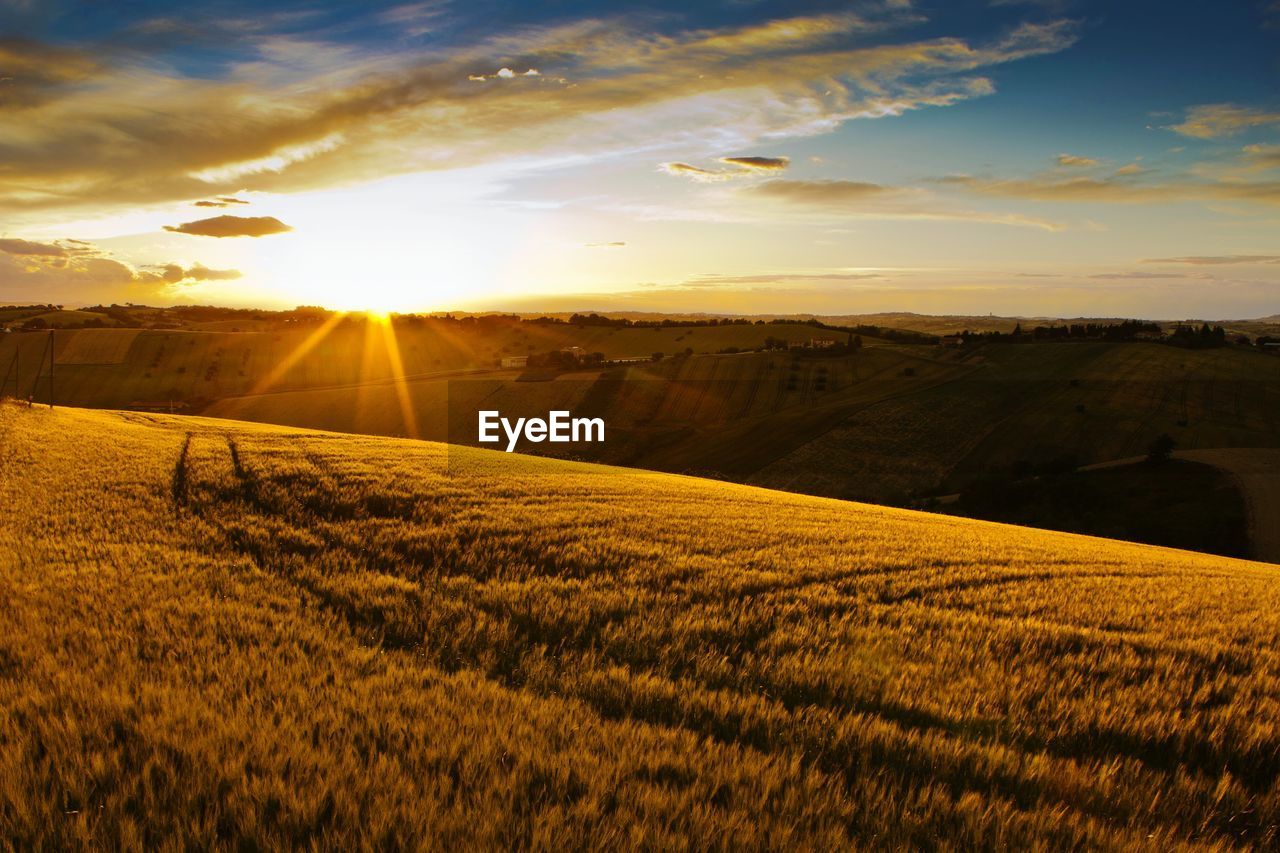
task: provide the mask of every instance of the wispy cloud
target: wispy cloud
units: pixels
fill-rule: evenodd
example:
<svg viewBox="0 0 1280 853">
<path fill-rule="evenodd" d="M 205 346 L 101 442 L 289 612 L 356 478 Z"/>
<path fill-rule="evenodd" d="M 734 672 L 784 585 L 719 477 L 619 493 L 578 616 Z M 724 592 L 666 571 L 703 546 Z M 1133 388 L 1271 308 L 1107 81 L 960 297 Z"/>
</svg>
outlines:
<svg viewBox="0 0 1280 853">
<path fill-rule="evenodd" d="M 1059 223 L 1014 213 L 991 212 L 962 208 L 924 188 L 889 186 L 874 183 L 844 180 L 814 180 L 808 181 L 775 179 L 741 191 L 745 195 L 781 203 L 791 206 L 840 216 L 892 219 L 957 220 L 1029 227 L 1052 231 L 1061 230 L 1066 226 Z"/>
<path fill-rule="evenodd" d="M 718 162 L 729 168 L 708 169 L 682 162 L 669 162 L 660 164 L 660 169 L 669 174 L 685 177 L 698 182 L 715 182 L 753 177 L 781 172 L 787 168 L 790 162 L 788 157 L 736 156 L 719 158 Z"/>
<path fill-rule="evenodd" d="M 223 208 L 233 205 L 241 205 L 250 204 L 247 200 L 231 197 L 219 197 L 209 200 L 200 200 L 193 203 L 198 207 Z"/>
<path fill-rule="evenodd" d="M 1280 124 L 1280 112 L 1228 103 L 1218 103 L 1195 106 L 1189 109 L 1184 120 L 1168 129 L 1185 136 L 1201 139 L 1210 139 L 1234 135 L 1254 127 Z"/>
<path fill-rule="evenodd" d="M 1099 160 L 1094 158 L 1063 153 L 1058 155 L 1056 159 L 1057 163 L 1061 166 L 1070 167 L 1091 167 L 1099 165 Z"/>
<path fill-rule="evenodd" d="M 1234 179 L 1200 179 L 1189 176 L 1163 181 L 1146 181 L 1130 180 L 1135 172 L 1127 171 L 1108 177 L 1094 177 L 1064 178 L 1052 176 L 1035 176 L 1024 178 L 990 178 L 967 175 L 951 175 L 938 180 L 938 184 L 980 195 L 1057 202 L 1138 204 L 1197 200 L 1204 201 L 1224 200 L 1245 201 L 1271 205 L 1280 204 L 1280 180 L 1253 181 Z"/>
<path fill-rule="evenodd" d="M 107 58 L 30 43 L 6 47 L 21 72 L 0 111 L 25 110 L 0 141 L 0 211 L 34 211 L 205 199 L 243 189 L 288 192 L 407 172 L 501 162 L 539 152 L 595 156 L 652 145 L 752 144 L 754 140 L 825 132 L 849 120 L 887 116 L 987 95 L 995 88 L 981 72 L 1003 63 L 1062 50 L 1074 42 L 1076 26 L 1066 21 L 1023 25 L 982 44 L 951 37 L 868 45 L 865 37 L 913 24 L 919 16 L 903 3 L 862 14 L 798 16 L 755 24 L 660 33 L 641 30 L 628 19 L 591 19 L 518 31 L 423 54 L 397 54 L 328 43 L 319 38 L 248 31 L 240 38 L 248 55 L 223 78 L 193 77 L 122 51 Z"/>
<path fill-rule="evenodd" d="M 1235 254 L 1231 255 L 1201 256 L 1190 256 L 1143 259 L 1141 263 L 1156 264 L 1184 264 L 1201 266 L 1206 265 L 1265 265 L 1280 264 L 1280 254 L 1275 255 L 1255 254 Z"/>
</svg>

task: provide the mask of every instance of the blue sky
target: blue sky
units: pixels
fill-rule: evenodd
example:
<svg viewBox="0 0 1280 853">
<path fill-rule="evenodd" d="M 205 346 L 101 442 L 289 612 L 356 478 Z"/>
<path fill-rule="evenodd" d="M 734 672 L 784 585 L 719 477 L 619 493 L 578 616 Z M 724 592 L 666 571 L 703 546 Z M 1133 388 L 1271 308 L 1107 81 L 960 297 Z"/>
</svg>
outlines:
<svg viewBox="0 0 1280 853">
<path fill-rule="evenodd" d="M 478 308 L 856 313 L 874 311 L 1223 318 L 1280 314 L 1280 4 L 1269 0 L 1216 3 L 940 2 L 629 4 L 581 3 L 76 3 L 0 1 L 0 300 L 190 302 L 423 310 Z"/>
</svg>

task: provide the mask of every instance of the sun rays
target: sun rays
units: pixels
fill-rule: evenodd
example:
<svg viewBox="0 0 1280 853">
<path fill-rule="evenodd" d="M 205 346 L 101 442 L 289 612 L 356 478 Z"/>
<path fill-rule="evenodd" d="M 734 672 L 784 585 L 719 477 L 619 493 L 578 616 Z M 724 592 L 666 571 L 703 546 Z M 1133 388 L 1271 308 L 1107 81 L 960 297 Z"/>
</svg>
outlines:
<svg viewBox="0 0 1280 853">
<path fill-rule="evenodd" d="M 297 367 L 346 321 L 363 323 L 363 343 L 359 376 L 360 388 L 356 396 L 356 405 L 362 410 L 371 403 L 365 391 L 373 383 L 389 378 L 394 386 L 405 437 L 420 438 L 417 416 L 392 318 L 389 312 L 334 312 L 292 349 L 249 393 L 255 395 L 283 390 L 282 385 L 289 373 Z M 385 357 L 387 375 L 380 375 L 379 356 Z"/>
</svg>

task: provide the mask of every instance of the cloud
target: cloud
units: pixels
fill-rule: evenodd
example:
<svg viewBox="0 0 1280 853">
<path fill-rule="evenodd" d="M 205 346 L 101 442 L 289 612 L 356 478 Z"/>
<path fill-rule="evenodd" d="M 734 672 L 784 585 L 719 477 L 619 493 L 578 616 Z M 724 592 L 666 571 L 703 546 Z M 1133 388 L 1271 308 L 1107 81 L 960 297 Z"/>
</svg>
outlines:
<svg viewBox="0 0 1280 853">
<path fill-rule="evenodd" d="M 216 217 L 184 223 L 176 226 L 164 226 L 164 230 L 180 233 L 219 238 L 247 236 L 256 237 L 292 231 L 292 228 L 274 217 L 241 217 L 229 215 L 224 215 Z"/>
<path fill-rule="evenodd" d="M 660 164 L 660 169 L 669 174 L 686 177 L 699 182 L 714 182 L 739 179 L 786 170 L 790 162 L 788 157 L 740 156 L 720 157 L 717 161 L 729 167 L 725 169 L 707 169 L 682 162 L 669 162 Z"/>
<path fill-rule="evenodd" d="M 904 4 L 883 4 L 859 14 L 802 15 L 756 24 L 659 32 L 641 30 L 639 18 L 604 18 L 513 30 L 425 54 L 361 48 L 325 41 L 321 34 L 247 32 L 237 44 L 245 55 L 221 77 L 191 76 L 131 51 L 61 57 L 59 74 L 25 90 L 22 122 L 8 122 L 0 147 L 0 212 L 37 214 L 81 208 L 106 209 L 211 197 L 243 190 L 293 192 L 412 172 L 510 161 L 515 133 L 522 156 L 600 156 L 644 146 L 751 145 L 755 139 L 822 134 L 846 122 L 953 104 L 995 91 L 983 72 L 1000 64 L 1063 50 L 1075 41 L 1076 25 L 1066 21 L 1023 25 L 982 42 L 946 36 L 875 44 L 869 36 L 918 23 L 920 16 Z M 467 80 L 484 61 L 509 69 L 512 77 L 481 86 Z M 46 44 L 23 47 L 25 67 L 38 76 Z"/>
<path fill-rule="evenodd" d="M 245 205 L 250 203 L 246 200 L 230 197 L 225 197 L 219 196 L 212 200 L 201 200 L 194 202 L 194 206 L 200 207 L 223 208 L 233 205 Z"/>
<path fill-rule="evenodd" d="M 212 269 L 197 263 L 189 267 L 176 263 L 157 264 L 139 268 L 111 256 L 99 247 L 81 240 L 63 239 L 49 244 L 13 238 L 0 239 L 0 300 L 72 302 L 82 301 L 170 299 L 177 287 L 208 281 L 225 281 L 240 278 L 241 272 L 231 269 Z"/>
<path fill-rule="evenodd" d="M 594 242 L 583 244 L 589 248 L 621 248 L 627 245 L 625 241 L 611 241 L 609 242 Z"/>
<path fill-rule="evenodd" d="M 208 268 L 198 263 L 190 268 L 185 268 L 175 263 L 160 266 L 160 274 L 163 279 L 171 284 L 192 283 L 202 281 L 220 281 L 237 279 L 242 277 L 240 270 L 230 269 L 221 270 Z"/>
<path fill-rule="evenodd" d="M 1234 135 L 1251 128 L 1276 124 L 1280 124 L 1280 113 L 1227 103 L 1218 103 L 1196 106 L 1189 109 L 1183 122 L 1167 128 L 1185 136 L 1201 139 L 1210 139 Z"/>
<path fill-rule="evenodd" d="M 1263 255 L 1238 254 L 1234 255 L 1206 256 L 1192 256 L 1145 259 L 1141 263 L 1160 264 L 1218 265 L 1263 265 L 1280 264 L 1280 255 Z"/>
<path fill-rule="evenodd" d="M 816 180 L 808 181 L 775 179 L 740 191 L 744 195 L 837 216 L 853 216 L 865 218 L 941 220 L 958 220 L 1034 227 L 1052 231 L 1064 228 L 1061 224 L 1018 214 L 996 213 L 959 208 L 924 188 L 888 186 L 874 183 L 845 180 Z"/>
<path fill-rule="evenodd" d="M 1099 161 L 1094 158 L 1063 153 L 1058 155 L 1056 159 L 1057 163 L 1061 166 L 1072 167 L 1092 167 L 1098 165 Z"/>
<path fill-rule="evenodd" d="M 1202 276 L 1190 276 L 1179 273 L 1156 273 L 1136 271 L 1131 272 L 1104 273 L 1091 275 L 1087 278 L 1098 280 L 1137 280 L 1160 279 L 1172 279 Z"/>
<path fill-rule="evenodd" d="M 85 53 L 15 37 L 1 37 L 0 45 L 0 113 L 34 109 L 59 97 L 60 92 L 93 76 L 99 69 L 98 61 Z"/>
<path fill-rule="evenodd" d="M 0 239 L 0 252 L 15 255 L 25 255 L 47 257 L 66 257 L 68 253 L 67 248 L 55 244 L 41 243 L 12 238 Z"/>
<path fill-rule="evenodd" d="M 737 171 L 725 171 L 704 169 L 684 162 L 667 162 L 660 164 L 659 168 L 668 174 L 687 177 L 695 181 L 706 182 L 726 180 L 738 177 L 744 173 Z"/>
<path fill-rule="evenodd" d="M 740 157 L 722 157 L 719 161 L 728 165 L 741 167 L 750 170 L 756 170 L 770 172 L 785 170 L 789 165 L 789 157 L 742 156 Z"/>
<path fill-rule="evenodd" d="M 1254 144 L 1243 147 L 1242 153 L 1246 163 L 1255 169 L 1266 170 L 1280 168 L 1280 145 Z"/>
<path fill-rule="evenodd" d="M 938 184 L 980 195 L 1056 202 L 1141 204 L 1186 201 L 1247 201 L 1265 204 L 1280 204 L 1280 181 L 1252 181 L 1237 179 L 1202 179 L 1185 176 L 1162 182 L 1143 182 L 1129 179 L 1133 171 L 1113 176 L 1064 179 L 1052 176 L 1037 176 L 1026 178 L 982 178 L 969 175 L 951 175 L 938 180 Z"/>
<path fill-rule="evenodd" d="M 1135 175 L 1144 173 L 1147 169 L 1136 163 L 1132 163 L 1121 167 L 1115 171 L 1115 175 L 1120 176 L 1124 176 Z"/>
<path fill-rule="evenodd" d="M 799 203 L 825 205 L 840 205 L 893 195 L 896 191 L 892 188 L 873 183 L 839 180 L 800 181 L 796 180 L 773 180 L 759 186 L 753 191 L 761 196 Z"/>
<path fill-rule="evenodd" d="M 886 278 L 882 273 L 840 271 L 834 272 L 756 274 L 741 275 L 702 274 L 681 282 L 678 286 L 692 288 L 719 287 L 736 285 L 777 284 L 800 282 L 855 282 Z"/>
</svg>

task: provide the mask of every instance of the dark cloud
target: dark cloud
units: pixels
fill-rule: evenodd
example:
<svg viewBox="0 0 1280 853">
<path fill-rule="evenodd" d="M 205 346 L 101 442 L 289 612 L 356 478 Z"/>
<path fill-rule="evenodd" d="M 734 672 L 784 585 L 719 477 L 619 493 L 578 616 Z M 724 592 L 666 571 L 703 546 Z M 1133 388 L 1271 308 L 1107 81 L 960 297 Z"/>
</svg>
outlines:
<svg viewBox="0 0 1280 853">
<path fill-rule="evenodd" d="M 273 217 L 241 217 L 229 215 L 224 215 L 216 217 L 184 223 L 176 226 L 165 226 L 164 230 L 185 234 L 220 238 L 245 236 L 256 237 L 292 231 L 294 229 Z"/>
<path fill-rule="evenodd" d="M 786 157 L 745 156 L 743 157 L 722 157 L 720 162 L 730 165 L 742 167 L 751 170 L 778 171 L 786 169 L 791 161 Z"/>
</svg>

